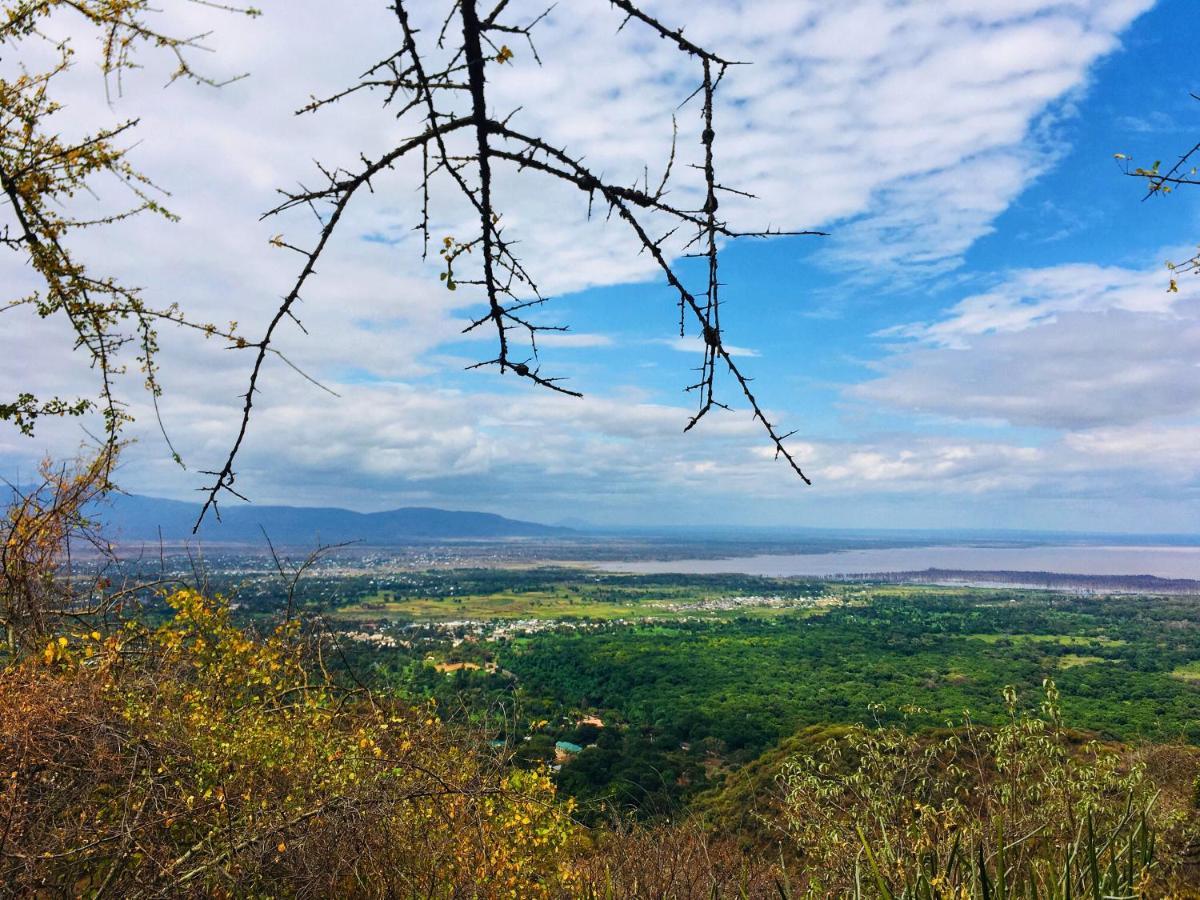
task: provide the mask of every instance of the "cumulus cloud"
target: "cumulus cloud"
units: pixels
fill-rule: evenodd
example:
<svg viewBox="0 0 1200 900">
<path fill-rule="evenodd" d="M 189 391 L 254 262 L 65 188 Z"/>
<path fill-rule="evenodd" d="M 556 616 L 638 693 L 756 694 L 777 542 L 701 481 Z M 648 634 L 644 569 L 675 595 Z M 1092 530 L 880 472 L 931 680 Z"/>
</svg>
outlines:
<svg viewBox="0 0 1200 900">
<path fill-rule="evenodd" d="M 1151 0 L 847 0 L 658 0 L 654 13 L 733 58 L 754 63 L 731 70 L 720 94 L 718 159 L 728 182 L 759 196 L 755 203 L 734 195 L 721 207 L 736 226 L 840 227 L 824 258 L 842 271 L 935 272 L 948 270 L 1043 167 L 1039 130 Z M 479 308 L 470 291 L 446 292 L 419 257 L 417 169 L 402 166 L 349 213 L 298 312 L 310 334 L 286 333 L 280 348 L 342 396 L 325 396 L 278 364 L 270 367 L 239 483 L 260 498 L 371 505 L 386 497 L 490 506 L 523 498 L 734 496 L 769 497 L 780 490 L 781 468 L 761 455 L 760 434 L 748 417 L 716 416 L 695 434 L 680 437 L 685 411 L 648 400 L 623 380 L 581 383 L 593 396 L 583 402 L 501 391 L 493 376 L 481 375 L 469 394 L 446 387 L 441 358 Z M 137 218 L 81 244 L 81 252 L 161 304 L 177 300 L 201 319 L 236 320 L 255 335 L 294 276 L 296 258 L 267 244 L 277 231 L 303 245 L 314 230 L 309 212 L 260 223 L 278 188 L 314 177 L 312 158 L 335 166 L 394 145 L 404 130 L 366 95 L 316 118 L 292 115 L 311 95 L 334 92 L 397 47 L 396 29 L 384 2 L 331 6 L 318 0 L 274 0 L 257 23 L 231 21 L 196 3 L 177 11 L 187 32 L 212 31 L 217 73 L 250 71 L 251 77 L 215 92 L 178 85 L 162 93 L 166 62 L 149 58 L 111 109 L 86 55 L 72 79 L 61 127 L 83 131 L 127 115 L 141 116 L 136 161 L 169 189 L 179 226 Z M 1190 364 L 1197 337 L 1189 308 L 1151 296 L 1145 274 L 1089 270 L 1024 274 L 1027 283 L 966 300 L 943 320 L 893 336 L 917 340 L 856 395 L 877 402 L 953 415 L 1097 428 L 1193 409 L 1193 391 L 1163 387 L 1170 368 Z M 662 42 L 599 4 L 561 4 L 539 27 L 540 69 L 524 49 L 494 76 L 497 109 L 521 109 L 514 121 L 587 158 L 596 169 L 630 183 L 670 153 L 672 112 L 695 87 L 697 72 Z M 548 294 L 645 280 L 654 274 L 618 221 L 589 218 L 578 192 L 505 170 L 496 183 L 506 222 Z M 1020 446 L 940 443 L 917 447 L 863 440 L 860 445 L 814 443 L 803 455 L 831 485 L 910 486 L 919 468 L 974 490 L 1041 457 Z M 187 457 L 207 467 L 227 448 L 248 363 L 244 353 L 166 336 L 164 414 Z M 65 352 L 59 325 L 6 312 L 0 335 L 0 382 L 5 393 L 29 383 L 45 394 L 89 391 L 88 373 Z M 154 425 L 132 375 L 128 380 L 143 439 L 126 469 L 130 487 L 178 496 L 194 485 L 155 450 Z M 71 447 L 80 433 L 69 423 L 28 444 L 5 432 L 0 449 L 10 461 Z M 548 367 L 613 344 L 605 333 L 547 335 Z M 696 202 L 698 143 L 680 144 L 674 200 Z M 0 282 L 13 292 L 33 286 L 19 257 L 0 257 Z M 1067 333 L 1083 334 L 1111 365 L 1099 372 L 1067 346 Z M 449 204 L 433 222 L 436 235 L 461 233 L 466 211 Z M 1002 364 L 1014 380 L 1006 402 L 988 367 Z M 1064 389 L 1038 402 L 1027 399 L 1058 372 Z M 542 3 L 513 0 L 513 19 L 533 18 Z M 944 396 L 965 371 L 970 401 Z M 682 136 L 693 133 L 697 110 L 680 110 Z M 434 30 L 439 4 L 413 5 Z M 121 197 L 108 185 L 96 203 L 111 207 Z M 1095 290 L 1071 292 L 1066 284 L 1087 277 Z M 695 350 L 696 341 L 670 339 L 667 346 Z"/>
<path fill-rule="evenodd" d="M 851 389 L 850 395 L 914 413 L 927 413 L 962 420 L 992 420 L 1012 425 L 1074 430 L 1136 425 L 1200 413 L 1200 379 L 1194 377 L 1200 362 L 1200 295 L 1190 289 L 1178 294 L 1166 293 L 1164 272 L 1085 265 L 1069 265 L 1016 273 L 989 292 L 964 298 L 937 321 L 894 329 L 889 334 L 912 339 L 877 366 L 882 374 Z"/>
</svg>

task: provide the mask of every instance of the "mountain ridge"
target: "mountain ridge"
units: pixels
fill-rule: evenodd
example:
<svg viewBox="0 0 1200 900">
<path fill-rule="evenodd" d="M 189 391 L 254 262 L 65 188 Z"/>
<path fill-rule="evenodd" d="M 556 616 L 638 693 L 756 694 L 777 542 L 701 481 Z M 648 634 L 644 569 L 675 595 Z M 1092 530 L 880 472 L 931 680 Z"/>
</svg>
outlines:
<svg viewBox="0 0 1200 900">
<path fill-rule="evenodd" d="M 569 537 L 578 532 L 564 527 L 508 518 L 494 513 L 440 509 L 435 507 L 405 507 L 379 512 L 363 513 L 336 507 L 314 507 L 256 504 L 221 507 L 220 520 L 210 511 L 196 535 L 191 532 L 201 509 L 198 503 L 123 493 L 109 498 L 95 516 L 106 524 L 116 542 L 203 540 L 232 543 L 262 543 L 264 530 L 276 544 L 303 544 L 357 541 L 370 545 L 390 545 L 434 540 Z"/>
</svg>

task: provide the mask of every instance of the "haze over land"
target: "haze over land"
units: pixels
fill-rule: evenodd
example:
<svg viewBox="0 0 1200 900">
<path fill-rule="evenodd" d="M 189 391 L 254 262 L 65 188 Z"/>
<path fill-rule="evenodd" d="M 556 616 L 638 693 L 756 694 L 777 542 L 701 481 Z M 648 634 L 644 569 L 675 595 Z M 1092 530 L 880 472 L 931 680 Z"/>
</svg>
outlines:
<svg viewBox="0 0 1200 900">
<path fill-rule="evenodd" d="M 337 508 L 245 505 L 227 507 L 221 519 L 211 518 L 193 535 L 200 505 L 133 495 L 111 498 L 99 511 L 114 539 L 131 547 L 162 543 L 237 547 L 248 553 L 265 552 L 269 543 L 301 549 L 349 542 L 349 556 L 383 550 L 404 550 L 447 541 L 463 544 L 456 551 L 460 559 L 575 561 L 597 564 L 608 571 L 639 573 L 734 573 L 773 577 L 830 577 L 906 573 L 915 581 L 930 569 L 945 573 L 987 572 L 1008 582 L 1021 582 L 1018 573 L 1101 576 L 1152 576 L 1144 588 L 1189 590 L 1195 585 L 1157 583 L 1153 579 L 1196 581 L 1200 587 L 1200 538 L 1177 535 L 1129 535 L 879 530 L 799 530 L 696 528 L 685 530 L 623 529 L 569 528 L 522 521 L 487 513 L 412 507 L 367 515 Z M 1100 581 L 1094 586 L 1120 588 L 1119 581 Z M 502 542 L 518 542 L 506 550 Z"/>
<path fill-rule="evenodd" d="M 242 504 L 224 507 L 219 520 L 212 515 L 192 534 L 200 515 L 200 504 L 131 495 L 119 495 L 109 499 L 98 512 L 110 526 L 113 538 L 121 542 L 200 541 L 263 546 L 267 540 L 283 545 L 304 546 L 352 541 L 381 546 L 394 546 L 416 541 L 444 538 L 470 539 L 569 536 L 571 529 L 514 520 L 489 513 L 421 508 L 408 508 L 366 514 L 338 508 L 279 506 Z"/>
</svg>

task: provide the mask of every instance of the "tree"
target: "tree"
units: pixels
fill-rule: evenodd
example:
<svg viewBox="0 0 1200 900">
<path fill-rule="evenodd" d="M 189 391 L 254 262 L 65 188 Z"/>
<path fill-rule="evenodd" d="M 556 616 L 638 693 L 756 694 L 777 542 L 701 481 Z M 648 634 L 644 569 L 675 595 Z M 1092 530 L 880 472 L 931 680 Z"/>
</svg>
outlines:
<svg viewBox="0 0 1200 900">
<path fill-rule="evenodd" d="M 160 204 L 153 182 L 134 168 L 120 142 L 136 122 L 125 122 L 99 134 L 69 139 L 53 132 L 53 79 L 71 64 L 71 44 L 56 44 L 57 66 L 0 83 L 0 170 L 12 222 L 0 237 L 8 247 L 26 253 L 46 288 L 8 304 L 33 305 L 41 316 L 62 315 L 70 321 L 79 348 L 88 355 L 100 379 L 98 399 L 49 397 L 26 391 L 0 405 L 0 415 L 29 434 L 39 417 L 103 412 L 106 443 L 115 443 L 128 414 L 112 387 L 120 351 L 131 344 L 157 410 L 156 327 L 164 322 L 225 340 L 253 354 L 237 437 L 222 465 L 212 472 L 202 516 L 226 495 L 238 496 L 235 464 L 249 425 L 263 367 L 286 320 L 299 324 L 295 308 L 346 211 L 362 193 L 384 189 L 386 176 L 401 160 L 421 159 L 422 202 L 415 226 L 423 237 L 424 254 L 436 252 L 445 268 L 440 277 L 447 290 L 471 290 L 484 309 L 467 330 L 490 329 L 496 340 L 494 355 L 475 364 L 528 380 L 542 389 L 578 396 L 561 378 L 543 372 L 537 336 L 568 326 L 540 324 L 531 313 L 549 300 L 538 288 L 538 275 L 519 258 L 493 189 L 497 171 L 511 168 L 535 188 L 542 178 L 578 188 L 590 216 L 595 207 L 628 226 L 632 250 L 651 259 L 677 299 L 680 335 L 697 334 L 703 347 L 697 378 L 686 389 L 696 397 L 696 409 L 684 427 L 688 431 L 716 407 L 728 408 L 716 389 L 719 376 L 730 377 L 776 452 L 799 477 L 809 482 L 784 442 L 789 436 L 767 417 L 746 374 L 727 348 L 721 322 L 720 246 L 728 239 L 818 233 L 736 229 L 719 214 L 721 197 L 746 194 L 720 180 L 714 158 L 717 90 L 736 62 L 704 48 L 627 0 L 610 0 L 616 28 L 646 28 L 695 63 L 697 87 L 682 109 L 696 123 L 689 131 L 702 149 L 700 202 L 696 208 L 676 204 L 669 192 L 677 180 L 675 142 L 658 178 L 618 185 L 566 148 L 521 128 L 519 114 L 497 111 L 489 93 L 489 70 L 540 59 L 533 39 L 536 25 L 550 10 L 528 22 L 512 21 L 508 0 L 483 7 L 475 0 L 448 3 L 440 31 L 424 35 L 412 22 L 414 3 L 396 0 L 389 7 L 395 23 L 397 50 L 369 67 L 359 81 L 300 110 L 311 115 L 352 94 L 378 92 L 385 115 L 407 127 L 411 136 L 395 144 L 364 151 L 357 161 L 319 167 L 319 185 L 288 192 L 267 217 L 305 206 L 315 212 L 320 227 L 312 244 L 296 244 L 278 234 L 271 243 L 299 255 L 300 269 L 262 335 L 252 340 L 240 335 L 236 326 L 191 321 L 176 305 L 156 309 L 111 276 L 92 274 L 72 256 L 67 239 L 77 229 L 102 226 L 134 214 L 172 215 Z M 219 82 L 196 71 L 190 58 L 198 42 L 154 29 L 148 0 L 7 0 L 0 47 L 22 53 L 28 42 L 42 40 L 39 23 L 54 15 L 81 15 L 103 40 L 105 75 L 120 88 L 120 77 L 143 47 L 164 49 L 177 59 L 176 77 L 212 86 Z M 97 177 L 114 176 L 134 191 L 131 207 L 83 222 L 56 211 Z M 474 211 L 472 232 L 459 236 L 431 234 L 441 188 Z M 689 288 L 677 261 L 690 256 L 703 262 L 703 287 Z M 226 7 L 233 13 L 258 15 L 253 8 Z"/>
<path fill-rule="evenodd" d="M 1200 185 L 1197 165 L 1193 163 L 1200 153 L 1199 141 L 1177 159 L 1169 170 L 1161 171 L 1162 160 L 1155 161 L 1151 167 L 1135 166 L 1131 157 L 1122 152 L 1114 155 L 1124 174 L 1144 181 L 1147 187 L 1143 200 L 1153 197 L 1166 197 L 1180 187 Z M 1180 262 L 1167 261 L 1166 265 L 1171 274 L 1167 291 L 1178 292 L 1178 276 L 1190 274 L 1200 274 L 1200 252 Z M 1193 99 L 1200 100 L 1200 95 L 1191 94 Z"/>
<path fill-rule="evenodd" d="M 124 285 L 116 276 L 91 270 L 77 258 L 70 241 L 78 231 L 103 227 L 143 213 L 173 219 L 153 181 L 131 163 L 126 142 L 137 120 L 127 120 L 92 134 L 70 136 L 57 132 L 55 115 L 63 109 L 53 93 L 58 79 L 72 65 L 75 48 L 69 39 L 55 41 L 46 36 L 45 27 L 52 18 L 72 16 L 91 28 L 101 43 L 103 74 L 110 89 L 120 90 L 122 74 L 136 65 L 134 54 L 148 47 L 171 53 L 177 64 L 172 78 L 217 86 L 193 66 L 190 56 L 201 47 L 197 38 L 174 36 L 151 25 L 149 0 L 9 0 L 0 5 L 0 53 L 18 59 L 19 71 L 13 79 L 0 78 L 0 184 L 9 220 L 0 229 L 0 245 L 25 254 L 42 287 L 17 298 L 0 297 L 0 312 L 30 305 L 41 318 L 66 318 L 75 339 L 75 349 L 85 353 L 99 381 L 96 398 L 41 397 L 27 389 L 10 398 L 0 397 L 0 419 L 10 421 L 24 434 L 32 434 L 37 420 L 45 416 L 80 416 L 98 408 L 104 422 L 104 459 L 109 465 L 128 415 L 113 382 L 124 370 L 121 353 L 131 345 L 155 405 L 161 392 L 156 375 L 157 327 L 164 322 L 240 343 L 234 323 L 224 328 L 190 319 L 174 304 L 159 308 L 146 303 L 138 289 Z M 87 193 L 104 178 L 128 190 L 128 205 L 90 217 L 73 215 L 78 194 Z M 38 69 L 29 68 L 48 49 L 50 62 Z M 259 14 L 252 8 L 221 7 L 250 16 Z"/>
</svg>

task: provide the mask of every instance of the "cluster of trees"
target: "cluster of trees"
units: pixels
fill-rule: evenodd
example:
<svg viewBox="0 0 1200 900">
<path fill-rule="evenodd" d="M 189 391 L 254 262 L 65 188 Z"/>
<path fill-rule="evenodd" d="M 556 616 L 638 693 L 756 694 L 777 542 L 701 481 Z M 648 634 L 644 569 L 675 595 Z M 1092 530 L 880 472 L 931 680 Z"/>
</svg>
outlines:
<svg viewBox="0 0 1200 900">
<path fill-rule="evenodd" d="M 354 662 L 414 698 L 427 698 L 513 743 L 525 763 L 552 762 L 557 739 L 589 747 L 564 765 L 556 780 L 560 789 L 580 802 L 581 814 L 600 819 L 610 805 L 649 818 L 677 815 L 739 768 L 753 764 L 780 741 L 808 726 L 906 721 L 916 728 L 942 728 L 967 709 L 981 722 L 1002 722 L 1006 714 L 1000 692 L 1014 684 L 1028 697 L 1047 676 L 1062 685 L 1072 722 L 1114 740 L 1200 741 L 1200 691 L 1177 671 L 1200 658 L 1200 612 L 1191 598 L 1089 597 L 998 591 L 913 590 L 831 608 L 825 614 L 710 622 L 664 622 L 654 625 L 545 632 L 530 640 L 462 645 L 452 650 L 438 636 L 387 654 L 359 651 Z M 503 672 L 464 669 L 448 675 L 422 662 L 429 655 L 498 662 Z M 600 733 L 581 733 L 576 722 L 586 712 L 598 712 L 607 725 Z M 904 717 L 900 709 L 918 703 L 925 711 Z"/>
</svg>

